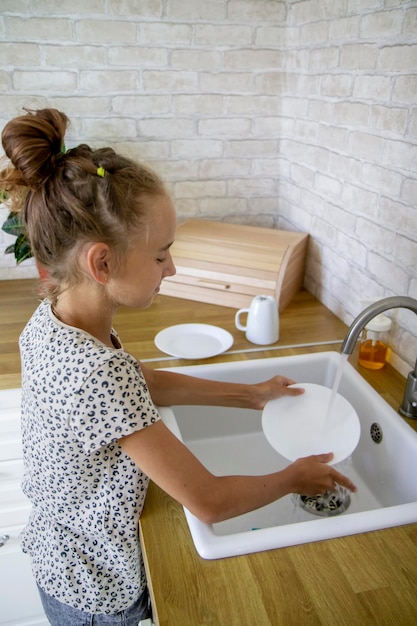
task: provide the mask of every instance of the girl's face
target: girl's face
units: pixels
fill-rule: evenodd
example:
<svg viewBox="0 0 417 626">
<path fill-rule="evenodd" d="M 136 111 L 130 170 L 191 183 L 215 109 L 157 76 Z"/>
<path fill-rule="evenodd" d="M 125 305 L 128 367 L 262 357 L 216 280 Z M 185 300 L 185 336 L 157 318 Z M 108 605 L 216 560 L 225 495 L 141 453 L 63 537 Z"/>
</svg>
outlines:
<svg viewBox="0 0 417 626">
<path fill-rule="evenodd" d="M 171 257 L 170 248 L 175 238 L 176 222 L 175 211 L 171 199 L 167 196 L 162 195 L 150 199 L 147 211 L 137 234 L 132 237 L 129 248 L 125 258 L 120 265 L 110 277 L 107 284 L 107 292 L 113 303 L 119 306 L 125 306 L 135 308 L 146 308 L 150 306 L 155 296 L 159 291 L 162 280 L 167 276 L 174 275 L 176 270 Z"/>
</svg>

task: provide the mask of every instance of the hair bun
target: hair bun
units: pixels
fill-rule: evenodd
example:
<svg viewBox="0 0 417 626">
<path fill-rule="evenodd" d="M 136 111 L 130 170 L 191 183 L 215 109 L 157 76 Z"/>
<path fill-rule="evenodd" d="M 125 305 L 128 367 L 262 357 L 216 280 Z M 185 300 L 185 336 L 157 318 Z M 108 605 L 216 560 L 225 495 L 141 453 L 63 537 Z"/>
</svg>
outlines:
<svg viewBox="0 0 417 626">
<path fill-rule="evenodd" d="M 61 148 L 64 142 L 65 132 L 69 121 L 65 114 L 55 109 L 42 109 L 34 112 L 29 110 L 26 115 L 16 117 L 5 125 L 2 135 L 2 142 L 6 155 L 20 174 L 25 185 L 36 188 L 45 183 L 54 173 L 57 156 L 61 153 Z"/>
</svg>

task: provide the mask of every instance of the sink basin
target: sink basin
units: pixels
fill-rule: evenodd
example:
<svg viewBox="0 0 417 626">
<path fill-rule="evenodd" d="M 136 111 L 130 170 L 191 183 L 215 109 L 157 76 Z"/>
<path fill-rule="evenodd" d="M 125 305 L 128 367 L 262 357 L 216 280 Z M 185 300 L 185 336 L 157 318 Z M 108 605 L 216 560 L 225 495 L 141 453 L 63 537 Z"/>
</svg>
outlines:
<svg viewBox="0 0 417 626">
<path fill-rule="evenodd" d="M 256 511 L 213 525 L 204 524 L 185 509 L 186 519 L 197 551 L 204 559 L 216 559 L 349 535 L 410 523 L 417 521 L 417 434 L 374 390 L 350 364 L 345 362 L 338 390 L 356 409 L 361 423 L 361 438 L 352 456 L 335 467 L 351 477 L 359 489 L 341 509 L 341 513 L 323 517 L 300 506 L 300 498 L 292 494 Z M 160 411 L 165 422 L 171 429 L 214 474 L 262 474 L 282 469 L 289 463 L 271 447 L 262 432 L 260 411 L 211 407 L 163 407 Z M 252 383 L 267 379 L 279 373 L 305 383 L 310 382 L 332 387 L 342 356 L 336 352 L 320 353 L 215 364 L 169 368 L 169 370 L 210 379 Z"/>
<path fill-rule="evenodd" d="M 321 517 L 300 507 L 294 496 L 289 495 L 261 509 L 215 525 L 204 524 L 185 509 L 185 514 L 196 549 L 202 558 L 214 559 L 322 540 L 410 523 L 417 521 L 417 434 L 372 388 L 349 363 L 345 363 L 338 391 L 355 407 L 361 422 L 361 439 L 352 456 L 337 467 L 352 478 L 359 490 L 352 496 L 345 512 L 329 517 Z M 269 445 L 262 431 L 260 411 L 211 407 L 160 407 L 161 415 L 168 426 L 214 474 L 263 474 L 283 468 L 289 463 Z M 316 383 L 332 387 L 342 357 L 336 351 L 323 353 L 174 368 L 170 370 L 207 378 L 237 382 L 259 382 L 280 372 L 298 381 Z M 7 503 L 0 515 L 0 527 L 26 523 L 31 505 L 19 488 L 23 470 L 19 420 L 20 389 L 0 391 L 0 501 Z"/>
</svg>

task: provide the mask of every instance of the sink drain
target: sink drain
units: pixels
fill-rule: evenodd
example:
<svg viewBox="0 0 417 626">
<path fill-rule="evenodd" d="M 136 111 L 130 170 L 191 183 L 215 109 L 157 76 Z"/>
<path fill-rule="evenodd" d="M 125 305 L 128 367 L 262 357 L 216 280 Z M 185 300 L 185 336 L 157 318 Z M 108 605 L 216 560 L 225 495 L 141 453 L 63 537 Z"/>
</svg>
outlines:
<svg viewBox="0 0 417 626">
<path fill-rule="evenodd" d="M 373 441 L 378 444 L 381 443 L 381 442 L 383 438 L 383 434 L 381 426 L 376 422 L 373 422 L 370 428 L 370 434 Z"/>
<path fill-rule="evenodd" d="M 324 517 L 328 517 L 340 514 L 347 510 L 350 504 L 350 495 L 343 489 L 343 493 L 331 493 L 329 492 L 312 497 L 300 495 L 299 500 L 299 506 L 306 511 L 315 515 Z"/>
</svg>

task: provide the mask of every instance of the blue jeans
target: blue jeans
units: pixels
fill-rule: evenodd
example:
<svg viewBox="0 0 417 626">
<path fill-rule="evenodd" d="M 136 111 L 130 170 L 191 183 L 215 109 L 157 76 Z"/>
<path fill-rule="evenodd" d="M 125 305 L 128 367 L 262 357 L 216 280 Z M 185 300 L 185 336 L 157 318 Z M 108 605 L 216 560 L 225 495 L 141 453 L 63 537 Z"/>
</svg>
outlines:
<svg viewBox="0 0 417 626">
<path fill-rule="evenodd" d="M 137 626 L 141 620 L 151 617 L 151 610 L 149 604 L 149 596 L 147 587 L 143 592 L 137 601 L 127 609 L 119 613 L 113 615 L 85 613 L 79 610 L 62 603 L 45 593 L 38 585 L 38 588 L 45 613 L 51 625 L 52 626 Z"/>
</svg>

